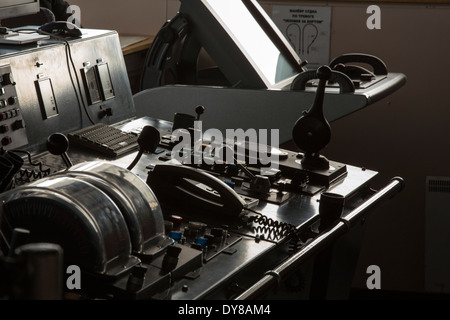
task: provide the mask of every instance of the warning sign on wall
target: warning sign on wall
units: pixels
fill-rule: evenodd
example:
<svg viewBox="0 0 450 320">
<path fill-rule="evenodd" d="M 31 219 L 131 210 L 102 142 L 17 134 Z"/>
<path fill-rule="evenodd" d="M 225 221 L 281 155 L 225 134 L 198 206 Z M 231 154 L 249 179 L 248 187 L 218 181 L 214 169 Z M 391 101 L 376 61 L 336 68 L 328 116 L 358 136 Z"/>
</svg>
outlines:
<svg viewBox="0 0 450 320">
<path fill-rule="evenodd" d="M 309 63 L 305 66 L 310 70 L 315 69 L 324 64 L 329 64 L 330 55 L 331 7 L 288 6 L 278 5 L 280 6 L 273 6 L 272 17 L 273 21 L 284 35 L 302 60 L 305 60 Z"/>
</svg>

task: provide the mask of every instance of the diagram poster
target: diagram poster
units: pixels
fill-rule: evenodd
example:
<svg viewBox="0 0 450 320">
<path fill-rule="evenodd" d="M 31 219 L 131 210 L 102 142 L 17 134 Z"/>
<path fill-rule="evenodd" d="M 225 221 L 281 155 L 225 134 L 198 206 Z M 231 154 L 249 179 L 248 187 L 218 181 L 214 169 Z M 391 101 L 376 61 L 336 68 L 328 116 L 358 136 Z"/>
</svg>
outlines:
<svg viewBox="0 0 450 320">
<path fill-rule="evenodd" d="M 315 69 L 324 64 L 329 64 L 330 60 L 330 45 L 331 7 L 290 6 L 278 5 L 273 6 L 272 19 L 293 47 L 301 59 L 309 63 L 305 66 L 309 69 Z"/>
</svg>

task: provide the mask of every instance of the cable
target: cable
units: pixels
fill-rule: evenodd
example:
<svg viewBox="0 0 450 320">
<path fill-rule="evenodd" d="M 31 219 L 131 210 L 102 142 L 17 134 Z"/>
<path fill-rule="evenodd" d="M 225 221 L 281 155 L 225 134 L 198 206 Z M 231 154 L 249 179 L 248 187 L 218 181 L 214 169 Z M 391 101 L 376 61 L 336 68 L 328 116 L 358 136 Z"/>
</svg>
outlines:
<svg viewBox="0 0 450 320">
<path fill-rule="evenodd" d="M 13 152 L 19 153 L 23 153 L 27 155 L 28 159 L 30 165 L 35 166 L 39 166 L 40 171 L 44 173 L 45 174 L 50 174 L 50 168 L 43 170 L 43 164 L 42 162 L 36 163 L 32 161 L 32 157 L 30 152 L 23 150 L 13 150 Z"/>
<path fill-rule="evenodd" d="M 11 152 L 18 153 L 22 153 L 27 155 L 29 163 L 32 166 L 39 167 L 39 171 L 21 168 L 18 174 L 19 174 L 18 181 L 25 183 L 30 182 L 32 178 L 33 179 L 36 180 L 47 176 L 51 174 L 51 169 L 49 168 L 44 169 L 43 167 L 43 163 L 41 162 L 36 163 L 32 161 L 32 157 L 30 152 L 23 150 L 14 150 Z"/>
<path fill-rule="evenodd" d="M 248 211 L 256 214 L 256 216 L 250 216 L 248 222 L 252 222 L 261 225 L 252 227 L 252 231 L 256 233 L 260 233 L 267 236 L 266 240 L 280 240 L 281 238 L 295 234 L 297 230 L 295 226 L 291 224 L 283 222 L 278 221 L 268 217 L 265 215 L 259 212 L 249 208 L 244 209 Z"/>
<path fill-rule="evenodd" d="M 28 31 L 35 32 L 40 34 L 47 35 L 59 41 L 63 42 L 65 45 L 66 57 L 69 75 L 71 80 L 79 107 L 84 109 L 85 113 L 89 120 L 91 124 L 95 124 L 88 111 L 85 102 L 83 98 L 82 93 L 80 82 L 75 66 L 72 55 L 70 44 L 65 38 L 54 35 L 54 34 L 37 29 L 21 29 L 15 32 L 21 32 Z M 75 74 L 76 82 L 78 86 L 78 92 L 73 78 L 71 69 L 71 65 Z M 79 101 L 81 96 L 81 102 Z"/>
</svg>

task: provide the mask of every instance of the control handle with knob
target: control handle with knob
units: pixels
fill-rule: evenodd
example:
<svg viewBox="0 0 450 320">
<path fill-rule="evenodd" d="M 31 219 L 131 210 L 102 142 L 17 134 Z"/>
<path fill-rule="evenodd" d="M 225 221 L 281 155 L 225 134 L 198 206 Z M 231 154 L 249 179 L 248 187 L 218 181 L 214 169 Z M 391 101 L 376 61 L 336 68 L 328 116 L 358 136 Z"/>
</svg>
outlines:
<svg viewBox="0 0 450 320">
<path fill-rule="evenodd" d="M 67 154 L 67 152 L 69 148 L 69 143 L 68 139 L 64 134 L 60 133 L 55 133 L 51 135 L 50 135 L 47 140 L 47 149 L 51 154 L 56 155 L 60 155 L 62 158 L 67 167 L 68 168 L 72 167 L 73 163 L 72 162 Z"/>
<path fill-rule="evenodd" d="M 331 77 L 332 71 L 328 66 L 321 66 L 317 71 L 316 75 L 319 81 L 313 104 L 309 110 L 303 113 L 303 116 L 298 119 L 295 124 L 292 133 L 293 140 L 299 149 L 305 152 L 305 155 L 302 160 L 302 165 L 306 168 L 312 168 L 327 169 L 329 166 L 328 160 L 319 155 L 320 150 L 324 148 L 329 142 L 331 138 L 331 127 L 324 115 L 323 109 L 323 105 L 325 93 L 326 83 Z"/>
</svg>

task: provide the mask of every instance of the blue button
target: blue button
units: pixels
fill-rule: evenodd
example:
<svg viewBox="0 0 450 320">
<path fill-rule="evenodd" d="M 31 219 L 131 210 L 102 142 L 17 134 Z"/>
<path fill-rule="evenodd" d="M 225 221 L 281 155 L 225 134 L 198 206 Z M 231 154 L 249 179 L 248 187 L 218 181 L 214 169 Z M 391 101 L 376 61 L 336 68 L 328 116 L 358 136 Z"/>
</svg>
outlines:
<svg viewBox="0 0 450 320">
<path fill-rule="evenodd" d="M 232 181 L 224 181 L 227 185 L 234 189 L 235 185 L 236 184 Z"/>
<path fill-rule="evenodd" d="M 200 246 L 205 247 L 207 242 L 207 239 L 203 238 L 197 238 L 193 241 L 197 244 L 202 245 Z"/>
<path fill-rule="evenodd" d="M 179 240 L 180 240 L 182 236 L 181 232 L 173 231 L 169 233 L 169 237 L 173 239 L 175 242 L 179 242 Z"/>
</svg>

